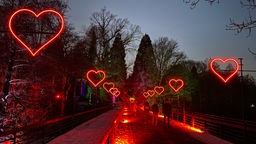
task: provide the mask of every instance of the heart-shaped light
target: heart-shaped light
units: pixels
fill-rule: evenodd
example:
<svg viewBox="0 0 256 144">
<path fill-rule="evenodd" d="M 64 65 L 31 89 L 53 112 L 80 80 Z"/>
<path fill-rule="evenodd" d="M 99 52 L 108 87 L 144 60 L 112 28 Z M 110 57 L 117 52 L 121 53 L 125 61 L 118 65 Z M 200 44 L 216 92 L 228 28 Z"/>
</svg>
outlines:
<svg viewBox="0 0 256 144">
<path fill-rule="evenodd" d="M 108 91 L 113 95 L 115 95 L 119 93 L 121 92 L 117 89 L 119 88 L 112 88 Z"/>
<path fill-rule="evenodd" d="M 29 9 L 20 9 L 16 11 L 11 15 L 11 16 L 9 20 L 8 27 L 9 25 L 9 29 L 11 33 L 11 34 L 14 38 L 16 40 L 24 47 L 29 51 L 32 56 L 36 56 L 39 52 L 52 42 L 60 35 L 64 28 L 64 19 L 62 15 L 58 12 L 54 10 L 44 10 L 37 14 L 33 11 Z M 13 27 L 12 23 L 15 18 L 18 18 L 18 15 L 21 13 L 27 13 L 31 14 L 37 18 L 37 20 L 41 16 L 45 14 L 53 14 L 57 16 L 60 20 L 60 28 L 52 38 L 51 38 L 34 51 L 33 51 L 31 47 L 22 40 L 16 33 L 13 29 Z"/>
<path fill-rule="evenodd" d="M 225 83 L 227 83 L 236 73 L 237 75 L 237 73 L 239 69 L 239 64 L 236 60 L 232 58 L 228 58 L 224 60 L 220 58 L 215 58 L 211 60 L 209 66 L 210 64 L 210 70 L 219 78 Z M 235 67 L 234 71 L 231 72 L 230 75 L 229 75 L 225 78 L 217 71 L 214 69 L 214 64 L 215 62 L 219 62 L 224 64 L 225 63 L 233 63 Z"/>
<path fill-rule="evenodd" d="M 149 95 L 148 92 L 143 92 L 143 95 L 146 99 Z"/>
<path fill-rule="evenodd" d="M 103 87 L 108 93 L 110 89 L 115 87 L 115 84 L 112 82 L 105 82 L 103 83 Z"/>
<path fill-rule="evenodd" d="M 119 90 L 115 92 L 114 95 L 114 96 L 118 97 L 121 93 Z"/>
<path fill-rule="evenodd" d="M 169 83 L 170 88 L 174 90 L 176 92 L 178 92 L 184 85 L 184 83 L 182 79 L 170 79 L 168 85 Z"/>
<path fill-rule="evenodd" d="M 155 93 L 157 93 L 159 95 L 163 93 L 164 91 L 164 87 L 162 86 L 155 86 L 154 89 Z"/>
<path fill-rule="evenodd" d="M 147 92 L 151 98 L 155 93 L 155 91 L 153 90 L 148 90 Z"/>
<path fill-rule="evenodd" d="M 95 87 L 96 87 L 105 80 L 106 76 L 105 72 L 101 70 L 96 71 L 94 70 L 89 70 L 86 75 L 86 77 L 91 84 Z"/>
</svg>

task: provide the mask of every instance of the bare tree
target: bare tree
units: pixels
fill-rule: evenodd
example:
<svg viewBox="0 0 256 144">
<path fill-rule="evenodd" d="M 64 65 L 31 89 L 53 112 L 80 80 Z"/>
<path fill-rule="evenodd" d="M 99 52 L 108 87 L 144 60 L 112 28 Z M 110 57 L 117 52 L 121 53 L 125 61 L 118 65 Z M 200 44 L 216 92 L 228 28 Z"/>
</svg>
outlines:
<svg viewBox="0 0 256 144">
<path fill-rule="evenodd" d="M 106 10 L 106 8 L 104 8 L 97 12 L 93 13 L 90 19 L 91 19 L 91 26 L 92 26 L 96 27 L 97 43 L 98 44 L 97 48 L 97 52 L 99 56 L 99 61 L 105 61 L 105 59 L 108 55 L 109 51 L 114 39 L 118 33 L 120 33 L 122 37 L 122 41 L 123 41 L 125 47 L 130 44 L 131 44 L 131 42 L 139 38 L 140 34 L 141 35 L 139 26 L 130 24 L 130 22 L 126 19 L 119 18 L 115 15 Z"/>
<path fill-rule="evenodd" d="M 157 77 L 158 76 L 160 81 L 161 81 L 163 77 L 171 66 L 176 65 L 184 60 L 185 60 L 186 57 L 184 53 L 179 51 L 177 42 L 173 40 L 169 40 L 168 37 L 161 37 L 153 43 L 153 47 L 154 53 L 156 59 L 156 63 L 158 71 Z"/>
<path fill-rule="evenodd" d="M 200 1 L 201 0 L 183 0 L 183 2 L 191 6 L 189 7 L 192 9 L 193 9 L 197 6 Z M 214 3 L 219 3 L 219 0 L 203 0 L 209 3 L 211 5 Z"/>
<path fill-rule="evenodd" d="M 245 30 L 249 31 L 248 32 L 248 36 L 250 36 L 252 30 L 256 28 L 256 19 L 251 14 L 252 10 L 255 10 L 256 6 L 256 0 L 240 0 L 240 3 L 243 8 L 247 8 L 249 11 L 249 15 L 247 19 L 247 20 L 241 22 L 237 22 L 232 18 L 230 18 L 230 22 L 227 26 L 226 24 L 226 30 L 232 30 L 237 32 L 235 33 L 239 33 Z M 193 9 L 199 4 L 200 0 L 183 0 L 183 2 L 191 6 L 189 7 L 192 9 Z M 210 3 L 208 4 L 213 5 L 214 3 L 218 3 L 221 1 L 217 0 L 205 0 L 203 1 Z"/>
</svg>

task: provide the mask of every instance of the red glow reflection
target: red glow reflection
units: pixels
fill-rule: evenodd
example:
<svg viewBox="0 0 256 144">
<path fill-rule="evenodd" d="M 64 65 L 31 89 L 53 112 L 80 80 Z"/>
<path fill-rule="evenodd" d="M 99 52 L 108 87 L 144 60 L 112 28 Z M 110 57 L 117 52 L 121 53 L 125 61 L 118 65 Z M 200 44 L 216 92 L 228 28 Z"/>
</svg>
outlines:
<svg viewBox="0 0 256 144">
<path fill-rule="evenodd" d="M 13 36 L 15 40 L 16 40 L 29 51 L 32 56 L 35 56 L 43 49 L 53 41 L 60 35 L 64 28 L 64 21 L 63 17 L 59 12 L 52 10 L 44 10 L 37 14 L 33 11 L 29 9 L 20 9 L 16 11 L 15 11 L 11 16 L 9 20 L 8 26 L 12 36 Z M 37 18 L 37 19 L 41 16 L 48 13 L 49 14 L 53 14 L 57 16 L 60 20 L 60 28 L 55 35 L 46 42 L 39 47 L 36 51 L 32 51 L 32 48 L 21 39 L 16 33 L 13 29 L 13 27 L 12 23 L 14 19 L 14 18 L 19 17 L 17 16 L 21 13 L 27 13 L 31 14 Z"/>
</svg>

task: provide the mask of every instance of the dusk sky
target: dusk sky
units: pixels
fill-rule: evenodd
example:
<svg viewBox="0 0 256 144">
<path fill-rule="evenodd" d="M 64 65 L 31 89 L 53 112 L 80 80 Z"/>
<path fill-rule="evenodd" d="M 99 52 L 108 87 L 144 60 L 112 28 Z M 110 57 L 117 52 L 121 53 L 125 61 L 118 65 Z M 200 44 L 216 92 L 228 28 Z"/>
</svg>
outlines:
<svg viewBox="0 0 256 144">
<path fill-rule="evenodd" d="M 165 36 L 178 42 L 180 51 L 184 51 L 188 58 L 194 60 L 202 61 L 208 58 L 219 57 L 223 58 L 232 57 L 237 58 L 241 57 L 244 58 L 244 69 L 256 70 L 256 58 L 248 52 L 248 47 L 252 50 L 256 51 L 256 30 L 252 31 L 250 37 L 247 37 L 248 33 L 247 30 L 237 35 L 235 31 L 230 31 L 224 30 L 229 23 L 229 19 L 232 18 L 236 21 L 240 22 L 247 19 L 249 13 L 247 9 L 241 7 L 239 0 L 220 0 L 220 3 L 212 6 L 202 0 L 195 9 L 190 9 L 189 5 L 186 4 L 181 0 L 104 0 L 71 0 L 68 2 L 70 9 L 67 15 L 69 22 L 73 24 L 77 32 L 82 32 L 82 28 L 90 26 L 90 17 L 93 12 L 99 11 L 104 7 L 112 13 L 116 15 L 120 18 L 127 18 L 133 24 L 139 25 L 143 34 L 147 33 L 153 42 L 160 37 Z M 255 16 L 255 11 L 253 11 L 251 15 Z"/>
</svg>

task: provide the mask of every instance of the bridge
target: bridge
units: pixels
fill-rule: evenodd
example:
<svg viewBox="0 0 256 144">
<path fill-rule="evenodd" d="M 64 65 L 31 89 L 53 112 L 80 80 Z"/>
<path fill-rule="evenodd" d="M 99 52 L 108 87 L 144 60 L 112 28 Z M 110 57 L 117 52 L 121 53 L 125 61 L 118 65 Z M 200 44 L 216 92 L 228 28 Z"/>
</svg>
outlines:
<svg viewBox="0 0 256 144">
<path fill-rule="evenodd" d="M 245 121 L 223 117 L 197 113 L 190 113 L 175 111 L 172 112 L 172 117 L 170 121 L 170 126 L 163 123 L 163 116 L 158 114 L 158 125 L 154 126 L 151 123 L 152 112 L 145 113 L 142 106 L 139 105 L 136 112 L 132 110 L 129 104 L 121 104 L 117 106 L 102 106 L 83 112 L 62 117 L 13 130 L 0 133 L 0 142 L 5 144 L 14 143 L 25 143 L 36 144 L 40 143 L 59 144 L 84 144 L 154 144 L 214 144 L 218 143 L 219 144 L 242 143 L 251 144 L 256 143 L 256 122 Z"/>
</svg>

